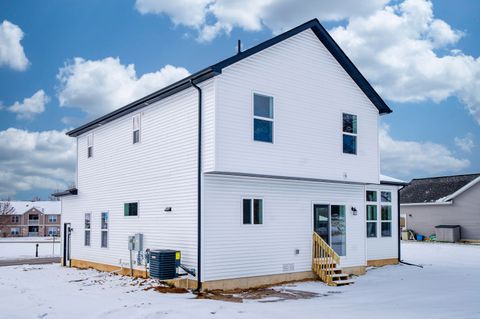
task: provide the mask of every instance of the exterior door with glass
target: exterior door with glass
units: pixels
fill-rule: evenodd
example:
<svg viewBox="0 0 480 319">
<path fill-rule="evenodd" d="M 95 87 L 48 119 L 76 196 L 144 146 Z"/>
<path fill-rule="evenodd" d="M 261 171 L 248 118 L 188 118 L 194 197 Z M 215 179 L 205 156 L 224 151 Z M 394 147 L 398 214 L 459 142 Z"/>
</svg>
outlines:
<svg viewBox="0 0 480 319">
<path fill-rule="evenodd" d="M 329 245 L 330 245 L 339 256 L 346 256 L 346 220 L 345 205 L 338 205 L 316 204 L 314 206 L 314 231 Z"/>
</svg>

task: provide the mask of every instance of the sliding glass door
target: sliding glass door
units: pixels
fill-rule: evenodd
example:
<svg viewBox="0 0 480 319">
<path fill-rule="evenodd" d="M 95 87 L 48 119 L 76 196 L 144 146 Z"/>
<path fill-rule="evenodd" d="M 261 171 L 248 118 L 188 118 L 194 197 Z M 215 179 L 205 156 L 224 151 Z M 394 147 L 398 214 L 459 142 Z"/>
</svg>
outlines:
<svg viewBox="0 0 480 319">
<path fill-rule="evenodd" d="M 314 231 L 326 242 L 330 245 L 339 256 L 346 256 L 346 212 L 345 205 L 336 205 L 316 204 L 314 207 Z"/>
</svg>

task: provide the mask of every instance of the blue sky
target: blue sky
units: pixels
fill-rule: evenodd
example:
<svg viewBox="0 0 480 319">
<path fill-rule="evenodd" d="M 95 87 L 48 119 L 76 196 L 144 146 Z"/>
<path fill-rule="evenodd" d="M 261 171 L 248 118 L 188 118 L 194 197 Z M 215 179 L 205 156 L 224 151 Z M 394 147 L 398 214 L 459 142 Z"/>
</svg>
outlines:
<svg viewBox="0 0 480 319">
<path fill-rule="evenodd" d="M 181 77 L 234 54 L 237 39 L 241 39 L 244 47 L 248 48 L 282 31 L 315 17 L 321 21 L 394 111 L 391 115 L 382 117 L 382 172 L 406 180 L 416 177 L 480 172 L 480 42 L 480 1 L 438 1 L 410 0 L 406 1 L 368 0 L 360 8 L 355 1 L 347 0 L 345 5 L 339 5 L 334 1 L 304 1 L 303 6 L 287 0 L 263 6 L 252 0 L 246 17 L 244 7 L 234 7 L 220 0 L 182 1 L 186 6 L 174 5 L 169 1 L 141 0 L 133 1 L 6 1 L 0 2 L 0 20 L 4 29 L 0 29 L 0 129 L 0 198 L 8 196 L 26 200 L 36 195 L 45 198 L 56 188 L 63 188 L 73 181 L 74 163 L 74 148 L 62 132 L 125 104 L 134 98 L 160 88 L 154 85 L 167 84 Z M 365 39 L 365 44 L 359 48 L 352 39 Z M 113 98 L 101 100 L 97 96 L 112 93 Z M 154 74 L 154 82 L 141 75 Z M 43 90 L 31 101 L 23 102 L 39 91 Z M 388 25 L 384 30 L 377 25 Z M 13 48 L 5 50 L 13 42 Z"/>
</svg>

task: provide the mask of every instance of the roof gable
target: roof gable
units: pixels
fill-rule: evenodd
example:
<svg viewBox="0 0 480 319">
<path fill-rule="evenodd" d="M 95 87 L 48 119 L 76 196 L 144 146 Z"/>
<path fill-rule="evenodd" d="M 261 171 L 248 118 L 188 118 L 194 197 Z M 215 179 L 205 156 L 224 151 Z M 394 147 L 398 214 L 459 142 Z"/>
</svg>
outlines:
<svg viewBox="0 0 480 319">
<path fill-rule="evenodd" d="M 445 202 L 454 199 L 452 195 L 457 194 L 462 189 L 471 183 L 475 182 L 480 178 L 480 174 L 470 174 L 466 175 L 447 176 L 430 178 L 417 179 L 413 179 L 410 184 L 401 190 L 400 195 L 401 204 L 414 203 L 422 203 Z"/>
<path fill-rule="evenodd" d="M 100 126 L 137 110 L 192 86 L 192 83 L 197 84 L 222 73 L 223 69 L 233 64 L 257 53 L 306 30 L 311 29 L 322 43 L 378 110 L 380 114 L 387 114 L 393 112 L 391 110 L 334 40 L 316 18 L 303 24 L 237 54 L 231 57 L 210 66 L 147 96 L 131 103 L 88 123 L 68 132 L 67 135 L 72 136 L 78 136 L 96 127 Z"/>
</svg>

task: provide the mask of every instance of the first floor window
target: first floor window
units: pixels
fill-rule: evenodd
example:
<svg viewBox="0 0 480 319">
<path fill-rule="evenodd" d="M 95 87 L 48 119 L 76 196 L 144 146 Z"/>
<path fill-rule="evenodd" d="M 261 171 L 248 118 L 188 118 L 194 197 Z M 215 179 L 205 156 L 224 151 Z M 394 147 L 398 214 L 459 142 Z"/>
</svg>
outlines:
<svg viewBox="0 0 480 319">
<path fill-rule="evenodd" d="M 134 203 L 125 203 L 124 206 L 124 216 L 138 216 L 138 203 L 136 202 L 132 202 Z"/>
<path fill-rule="evenodd" d="M 47 232 L 49 237 L 50 236 L 58 236 L 58 228 L 56 227 L 48 227 Z"/>
<path fill-rule="evenodd" d="M 243 199 L 243 224 L 263 224 L 263 200 L 261 199 Z"/>
<path fill-rule="evenodd" d="M 20 234 L 20 228 L 16 227 L 15 228 L 11 228 L 10 231 L 10 232 L 12 236 L 19 236 Z"/>
<path fill-rule="evenodd" d="M 84 245 L 86 246 L 90 246 L 91 238 L 91 213 L 85 213 L 84 228 Z"/>
<path fill-rule="evenodd" d="M 357 154 L 357 116 L 352 114 L 343 113 L 343 153 L 350 154 Z"/>
<path fill-rule="evenodd" d="M 108 212 L 102 212 L 101 215 L 101 247 L 103 248 L 107 248 L 108 246 Z"/>
<path fill-rule="evenodd" d="M 377 237 L 377 205 L 368 205 L 366 206 L 367 210 L 367 225 L 366 223 L 367 229 L 367 237 Z"/>
<path fill-rule="evenodd" d="M 391 237 L 392 235 L 392 206 L 388 205 L 382 205 L 381 208 L 381 236 L 384 237 Z"/>
<path fill-rule="evenodd" d="M 254 141 L 257 141 L 273 143 L 273 128 L 274 122 L 273 107 L 273 97 L 259 94 L 255 93 L 253 97 L 253 111 L 254 115 L 253 122 L 254 131 L 253 133 Z"/>
<path fill-rule="evenodd" d="M 381 202 L 385 202 L 390 203 L 391 201 L 391 192 L 383 191 L 381 193 Z"/>
</svg>

